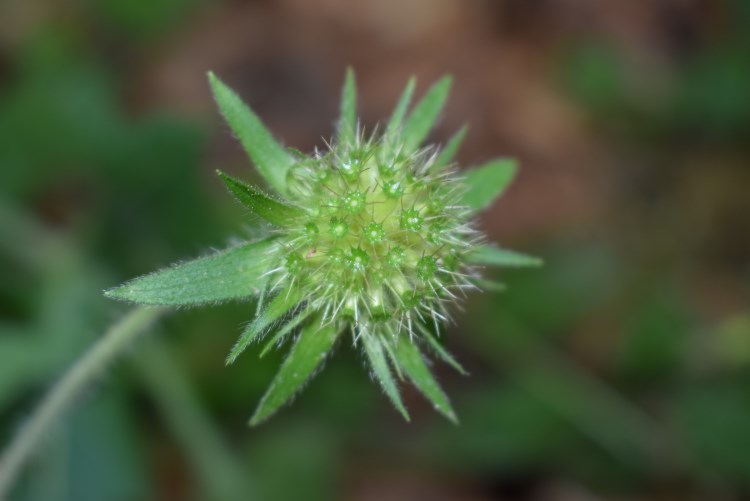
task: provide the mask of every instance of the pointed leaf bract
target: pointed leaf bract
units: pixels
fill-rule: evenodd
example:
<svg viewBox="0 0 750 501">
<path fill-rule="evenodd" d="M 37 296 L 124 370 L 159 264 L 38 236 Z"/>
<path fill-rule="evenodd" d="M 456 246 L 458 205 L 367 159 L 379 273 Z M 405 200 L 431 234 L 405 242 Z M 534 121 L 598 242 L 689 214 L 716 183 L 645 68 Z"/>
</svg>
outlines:
<svg viewBox="0 0 750 501">
<path fill-rule="evenodd" d="M 339 120 L 338 143 L 352 147 L 356 146 L 356 83 L 353 68 L 347 68 L 344 86 L 342 92 L 340 110 L 341 115 Z"/>
<path fill-rule="evenodd" d="M 396 408 L 402 415 L 406 421 L 410 420 L 408 413 L 401 399 L 400 394 L 389 367 L 381 341 L 375 334 L 365 333 L 361 337 L 369 363 L 377 380 L 388 397 Z"/>
<path fill-rule="evenodd" d="M 267 259 L 268 251 L 274 244 L 272 238 L 256 242 L 243 244 L 208 256 L 177 264 L 150 274 L 133 279 L 118 287 L 105 291 L 106 297 L 146 305 L 174 305 L 189 306 L 249 297 L 257 294 L 261 287 L 261 276 L 267 269 Z"/>
<path fill-rule="evenodd" d="M 451 421 L 457 424 L 457 418 L 447 397 L 437 382 L 424 361 L 421 354 L 416 346 L 409 340 L 407 336 L 400 336 L 395 351 L 399 364 L 417 388 L 431 401 L 435 408 Z"/>
<path fill-rule="evenodd" d="M 503 194 L 516 174 L 517 166 L 515 159 L 497 159 L 489 162 L 481 166 L 471 169 L 465 172 L 465 183 L 468 188 L 463 197 L 463 204 L 469 207 L 475 211 L 480 211 L 487 208 L 492 202 Z"/>
<path fill-rule="evenodd" d="M 403 120 L 412 97 L 416 84 L 416 80 L 413 76 L 408 82 L 393 112 L 386 128 L 385 137 L 391 140 L 397 137 L 403 125 Z"/>
<path fill-rule="evenodd" d="M 295 394 L 321 364 L 332 347 L 340 332 L 339 328 L 332 323 L 321 327 L 319 320 L 312 322 L 302 329 L 301 333 L 261 401 L 249 422 L 252 427 L 266 420 Z"/>
<path fill-rule="evenodd" d="M 442 78 L 431 87 L 419 103 L 415 107 L 407 119 L 403 127 L 401 137 L 404 144 L 405 151 L 412 151 L 419 147 L 429 133 L 443 108 L 449 92 L 452 82 L 452 78 L 447 76 Z"/>
<path fill-rule="evenodd" d="M 226 362 L 227 365 L 232 364 L 236 359 L 246 348 L 250 343 L 263 333 L 266 328 L 297 306 L 300 298 L 300 293 L 298 288 L 287 288 L 279 293 L 256 317 L 247 327 L 242 333 L 230 352 Z"/>
<path fill-rule="evenodd" d="M 280 194 L 286 194 L 287 186 L 286 176 L 290 168 L 295 162 L 294 158 L 276 141 L 255 113 L 241 100 L 239 96 L 210 71 L 208 77 L 213 94 L 221 113 L 232 130 L 238 137 L 243 147 L 265 180 Z"/>
<path fill-rule="evenodd" d="M 440 169 L 450 165 L 454 157 L 461 145 L 465 137 L 468 130 L 468 126 L 464 125 L 450 138 L 448 142 L 438 155 L 433 165 L 433 168 Z"/>
<path fill-rule="evenodd" d="M 473 263 L 493 266 L 516 267 L 537 267 L 543 265 L 543 260 L 539 258 L 523 254 L 518 252 L 489 245 L 481 245 L 467 255 L 467 261 Z"/>
<path fill-rule="evenodd" d="M 280 227 L 284 227 L 288 226 L 305 215 L 303 210 L 278 200 L 273 199 L 258 189 L 222 172 L 217 170 L 217 173 L 229 190 L 237 199 L 241 203 L 255 214 L 272 224 Z"/>
</svg>

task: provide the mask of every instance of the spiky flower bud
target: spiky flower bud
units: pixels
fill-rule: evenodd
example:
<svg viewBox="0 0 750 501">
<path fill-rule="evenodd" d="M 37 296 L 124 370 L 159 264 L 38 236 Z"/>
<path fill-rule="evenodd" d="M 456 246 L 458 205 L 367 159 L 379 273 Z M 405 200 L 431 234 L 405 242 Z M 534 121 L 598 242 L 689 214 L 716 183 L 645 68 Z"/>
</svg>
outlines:
<svg viewBox="0 0 750 501">
<path fill-rule="evenodd" d="M 460 203 L 465 187 L 451 169 L 435 165 L 436 155 L 432 149 L 407 150 L 398 137 L 389 142 L 382 137 L 357 135 L 352 145 L 334 144 L 329 150 L 290 168 L 288 176 L 288 200 L 303 212 L 285 228 L 279 228 L 275 260 L 288 263 L 269 276 L 272 292 L 293 286 L 298 289 L 310 314 L 320 313 L 322 323 L 343 322 L 351 325 L 357 336 L 416 336 L 415 322 L 428 321 L 437 326 L 448 316 L 446 302 L 455 299 L 462 289 L 473 287 L 470 278 L 474 273 L 469 266 L 450 271 L 444 265 L 447 260 L 462 259 L 480 239 L 479 235 L 468 223 L 471 211 Z M 419 298 L 416 305 L 408 304 L 403 297 Z M 324 228 L 328 230 L 310 232 L 310 228 Z M 395 168 L 396 157 L 402 159 Z"/>
<path fill-rule="evenodd" d="M 230 364 L 252 342 L 268 337 L 263 353 L 298 333 L 289 355 L 250 422 L 262 421 L 293 395 L 320 364 L 342 333 L 350 332 L 354 343 L 361 347 L 376 379 L 399 411 L 409 419 L 392 373 L 405 374 L 445 416 L 455 421 L 453 409 L 424 362 L 421 350 L 428 349 L 460 371 L 464 371 L 435 338 L 451 313 L 451 305 L 481 282 L 479 265 L 537 265 L 535 259 L 483 244 L 484 239 L 472 222 L 473 215 L 502 193 L 516 171 L 513 161 L 494 161 L 460 175 L 451 160 L 465 132 L 461 130 L 444 149 L 420 146 L 442 108 L 451 83 L 447 77 L 435 84 L 407 117 L 415 81 L 411 80 L 383 131 L 366 135 L 356 122 L 354 77 L 350 70 L 345 81 L 338 135 L 325 149 L 308 157 L 289 153 L 275 142 L 256 116 L 225 86 L 210 73 L 211 85 L 221 111 L 258 168 L 277 194 L 275 198 L 219 171 L 219 175 L 240 202 L 271 225 L 267 238 L 144 277 L 107 292 L 108 296 L 147 304 L 192 304 L 260 294 L 258 313 L 242 334 L 227 359 Z"/>
</svg>

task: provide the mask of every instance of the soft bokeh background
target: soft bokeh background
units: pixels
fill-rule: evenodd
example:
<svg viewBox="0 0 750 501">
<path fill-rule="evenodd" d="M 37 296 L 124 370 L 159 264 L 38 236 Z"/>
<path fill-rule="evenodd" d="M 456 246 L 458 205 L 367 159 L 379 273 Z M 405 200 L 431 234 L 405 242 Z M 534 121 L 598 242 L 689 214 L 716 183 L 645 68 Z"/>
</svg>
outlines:
<svg viewBox="0 0 750 501">
<path fill-rule="evenodd" d="M 442 142 L 466 121 L 471 131 L 458 159 L 466 167 L 499 155 L 518 157 L 523 169 L 508 194 L 481 218 L 492 241 L 545 258 L 545 268 L 503 273 L 509 291 L 473 297 L 445 340 L 472 374 L 464 378 L 443 365 L 436 368 L 462 420 L 457 428 L 439 417 L 412 388 L 405 391 L 414 422 L 404 423 L 361 367 L 361 356 L 346 342 L 296 401 L 263 426 L 248 430 L 245 422 L 279 364 L 281 353 L 259 360 L 255 350 L 227 369 L 222 362 L 253 305 L 241 304 L 178 312 L 138 343 L 53 432 L 18 486 L 14 500 L 551 500 L 738 500 L 750 497 L 750 3 L 745 0 L 272 0 L 211 2 L 200 0 L 5 0 L 0 3 L 0 445 L 5 443 L 49 386 L 127 307 L 104 300 L 100 290 L 174 261 L 199 255 L 245 233 L 244 211 L 232 201 L 212 172 L 217 166 L 250 180 L 256 175 L 215 111 L 204 75 L 211 68 L 240 93 L 285 144 L 307 151 L 332 134 L 346 64 L 358 71 L 361 116 L 368 128 L 386 117 L 410 74 L 418 76 L 420 91 L 445 72 L 456 76 L 452 98 L 432 139 Z"/>
</svg>

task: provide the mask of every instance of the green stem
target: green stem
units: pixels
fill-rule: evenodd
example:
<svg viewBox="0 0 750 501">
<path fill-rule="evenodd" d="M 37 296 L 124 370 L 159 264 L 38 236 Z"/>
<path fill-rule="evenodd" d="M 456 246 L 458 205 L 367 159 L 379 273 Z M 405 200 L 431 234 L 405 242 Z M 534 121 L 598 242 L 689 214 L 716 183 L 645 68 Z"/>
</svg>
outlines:
<svg viewBox="0 0 750 501">
<path fill-rule="evenodd" d="M 0 457 L 0 500 L 5 498 L 21 470 L 50 428 L 59 421 L 79 396 L 123 350 L 131 342 L 144 331 L 163 313 L 163 309 L 139 307 L 133 310 L 114 325 L 94 344 L 52 388 L 44 398 L 30 418 L 15 436 Z"/>
<path fill-rule="evenodd" d="M 157 338 L 152 338 L 134 357 L 138 374 L 150 393 L 167 426 L 182 447 L 195 472 L 204 491 L 205 498 L 223 501 L 235 501 L 251 498 L 247 474 L 242 468 L 239 461 L 228 447 L 199 402 L 186 375 L 163 342 Z"/>
</svg>

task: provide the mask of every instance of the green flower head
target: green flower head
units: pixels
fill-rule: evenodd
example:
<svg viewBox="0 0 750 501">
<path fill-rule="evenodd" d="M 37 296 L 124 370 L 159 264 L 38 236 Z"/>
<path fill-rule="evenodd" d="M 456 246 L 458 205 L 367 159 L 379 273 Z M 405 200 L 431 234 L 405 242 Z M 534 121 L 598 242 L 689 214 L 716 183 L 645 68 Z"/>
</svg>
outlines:
<svg viewBox="0 0 750 501">
<path fill-rule="evenodd" d="M 220 111 L 269 186 L 271 194 L 218 171 L 229 190 L 255 217 L 265 221 L 266 237 L 136 279 L 105 293 L 110 297 L 142 304 L 191 305 L 257 296 L 259 303 L 255 317 L 245 329 L 226 360 L 232 364 L 251 342 L 266 342 L 260 356 L 292 339 L 290 352 L 251 419 L 251 424 L 262 422 L 293 396 L 321 364 L 338 339 L 347 333 L 362 350 L 374 377 L 401 414 L 408 420 L 396 380 L 408 377 L 444 416 L 457 420 L 448 399 L 427 367 L 423 353 L 432 353 L 463 373 L 463 369 L 437 340 L 443 325 L 451 319 L 452 305 L 483 282 L 481 268 L 488 265 L 522 266 L 539 264 L 536 259 L 486 244 L 472 219 L 502 193 L 517 170 L 512 160 L 497 160 L 460 174 L 452 159 L 466 131 L 462 129 L 442 148 L 422 145 L 444 105 L 451 82 L 446 76 L 431 87 L 411 112 L 407 113 L 415 85 L 411 79 L 384 129 L 367 135 L 356 121 L 354 75 L 350 69 L 345 80 L 337 137 L 323 150 L 306 157 L 289 151 L 278 144 L 253 112 L 212 73 L 208 77 Z"/>
</svg>

